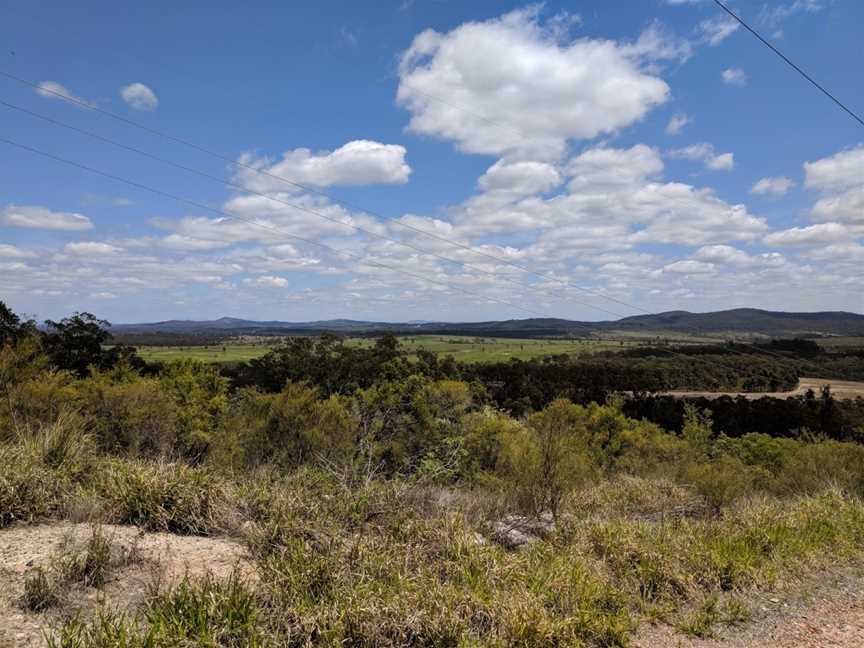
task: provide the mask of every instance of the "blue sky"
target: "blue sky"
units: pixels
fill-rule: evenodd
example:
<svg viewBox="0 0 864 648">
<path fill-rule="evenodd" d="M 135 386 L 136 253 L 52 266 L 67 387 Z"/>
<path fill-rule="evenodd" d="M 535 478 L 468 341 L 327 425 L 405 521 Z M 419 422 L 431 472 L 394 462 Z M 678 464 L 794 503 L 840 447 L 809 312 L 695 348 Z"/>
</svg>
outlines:
<svg viewBox="0 0 864 648">
<path fill-rule="evenodd" d="M 299 321 L 323 318 L 482 320 L 542 315 L 592 320 L 678 308 L 699 311 L 744 306 L 789 310 L 864 310 L 864 130 L 706 0 L 515 3 L 394 0 L 390 2 L 256 3 L 254 8 L 228 3 L 3 3 L 1 71 L 37 84 L 37 89 L 0 76 L 0 100 L 217 177 L 234 187 L 193 175 L 0 105 L 0 136 L 188 199 L 203 207 L 187 205 L 0 143 L 0 300 L 43 319 L 85 309 L 116 322 L 228 316 Z M 734 3 L 732 7 L 851 107 L 864 113 L 864 48 L 857 29 L 864 23 L 864 4 L 850 0 L 778 0 Z M 87 107 L 92 106 L 216 151 L 237 166 L 111 118 Z"/>
</svg>

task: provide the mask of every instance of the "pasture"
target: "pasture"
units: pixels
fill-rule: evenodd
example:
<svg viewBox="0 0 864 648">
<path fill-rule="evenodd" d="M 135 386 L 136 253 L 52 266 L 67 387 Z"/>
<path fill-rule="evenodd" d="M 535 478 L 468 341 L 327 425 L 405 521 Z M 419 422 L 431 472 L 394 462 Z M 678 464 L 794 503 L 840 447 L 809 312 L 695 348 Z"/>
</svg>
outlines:
<svg viewBox="0 0 864 648">
<path fill-rule="evenodd" d="M 634 338 L 625 340 L 609 339 L 589 339 L 583 340 L 473 337 L 469 336 L 421 335 L 400 337 L 399 342 L 412 357 L 421 349 L 444 355 L 450 355 L 462 362 L 487 362 L 504 361 L 514 358 L 525 360 L 536 357 L 559 354 L 581 355 L 595 353 L 602 350 L 617 350 L 638 345 L 643 342 Z M 213 344 L 202 346 L 138 346 L 139 356 L 150 362 L 166 362 L 186 358 L 191 358 L 210 363 L 230 363 L 246 361 L 263 355 L 281 343 L 281 337 L 228 340 L 221 344 Z M 373 338 L 350 338 L 347 343 L 352 346 L 367 347 L 375 343 Z"/>
</svg>

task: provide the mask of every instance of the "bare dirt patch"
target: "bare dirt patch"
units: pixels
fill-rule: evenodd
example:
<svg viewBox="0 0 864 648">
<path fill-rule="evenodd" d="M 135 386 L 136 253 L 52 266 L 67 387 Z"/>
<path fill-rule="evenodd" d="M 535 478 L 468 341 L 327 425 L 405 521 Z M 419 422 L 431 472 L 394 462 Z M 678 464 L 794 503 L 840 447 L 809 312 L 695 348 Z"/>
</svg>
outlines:
<svg viewBox="0 0 864 648">
<path fill-rule="evenodd" d="M 786 399 L 790 397 L 805 395 L 810 389 L 818 396 L 823 386 L 830 386 L 832 396 L 839 400 L 852 400 L 859 397 L 864 397 L 864 382 L 848 381 L 802 377 L 796 389 L 784 392 L 719 392 L 697 391 L 672 391 L 663 393 L 678 398 L 703 398 L 712 399 L 726 396 L 737 397 L 741 396 L 750 400 L 766 397 Z"/>
<path fill-rule="evenodd" d="M 101 530 L 117 551 L 133 552 L 137 559 L 109 574 L 107 583 L 101 588 L 70 587 L 59 607 L 40 614 L 23 610 L 19 604 L 27 574 L 40 567 L 46 569 L 59 558 L 85 545 L 92 531 L 89 524 L 58 523 L 33 526 L 21 526 L 0 530 L 0 648 L 40 646 L 44 644 L 44 633 L 67 617 L 78 612 L 86 616 L 101 606 L 114 610 L 134 611 L 154 588 L 165 588 L 187 577 L 195 579 L 211 574 L 218 578 L 228 577 L 235 569 L 248 576 L 252 573 L 244 547 L 233 539 L 180 536 L 163 533 L 143 533 L 133 527 L 104 525 Z"/>
<path fill-rule="evenodd" d="M 858 573 L 822 574 L 796 586 L 788 592 L 754 595 L 749 602 L 755 616 L 751 622 L 718 631 L 717 636 L 709 639 L 690 638 L 668 626 L 646 626 L 641 629 L 633 643 L 636 648 L 665 648 L 670 647 L 693 648 L 859 648 L 864 645 L 864 575 Z"/>
</svg>

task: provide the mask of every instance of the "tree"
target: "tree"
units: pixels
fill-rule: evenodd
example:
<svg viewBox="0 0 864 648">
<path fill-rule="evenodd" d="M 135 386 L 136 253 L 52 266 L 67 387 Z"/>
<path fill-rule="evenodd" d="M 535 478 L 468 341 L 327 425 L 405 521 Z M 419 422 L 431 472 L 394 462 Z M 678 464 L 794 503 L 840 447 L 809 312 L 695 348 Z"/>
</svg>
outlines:
<svg viewBox="0 0 864 648">
<path fill-rule="evenodd" d="M 31 320 L 22 321 L 20 317 L 11 310 L 4 302 L 0 301 L 0 348 L 7 344 L 14 344 L 22 338 L 35 333 L 36 329 L 35 323 Z"/>
<path fill-rule="evenodd" d="M 105 328 L 111 325 L 106 321 L 97 318 L 92 314 L 87 312 L 77 313 L 58 322 L 45 320 L 47 330 L 43 338 L 44 347 L 51 361 L 57 368 L 70 371 L 81 377 L 89 376 L 89 367 L 105 368 L 106 353 L 102 346 L 113 337 Z"/>
</svg>

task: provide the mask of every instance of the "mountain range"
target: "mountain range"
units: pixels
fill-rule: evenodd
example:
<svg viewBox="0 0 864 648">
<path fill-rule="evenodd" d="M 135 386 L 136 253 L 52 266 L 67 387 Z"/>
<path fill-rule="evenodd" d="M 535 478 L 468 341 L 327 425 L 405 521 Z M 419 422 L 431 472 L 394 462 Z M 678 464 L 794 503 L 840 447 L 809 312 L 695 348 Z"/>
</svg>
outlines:
<svg viewBox="0 0 864 648">
<path fill-rule="evenodd" d="M 228 317 L 211 320 L 172 320 L 149 323 L 115 324 L 111 329 L 114 334 L 165 333 L 239 335 L 243 334 L 258 335 L 314 334 L 329 331 L 346 335 L 365 335 L 386 331 L 407 335 L 428 334 L 477 335 L 508 337 L 580 336 L 618 332 L 656 334 L 668 332 L 693 334 L 730 333 L 781 336 L 864 335 L 864 315 L 840 311 L 812 312 L 785 312 L 746 308 L 700 313 L 673 311 L 627 317 L 618 320 L 587 322 L 553 318 L 539 318 L 478 322 L 436 322 L 432 321 L 382 322 L 341 319 L 302 322 L 280 321 L 259 321 Z"/>
</svg>

